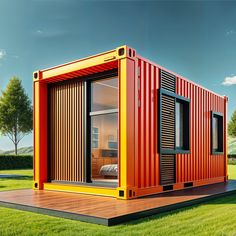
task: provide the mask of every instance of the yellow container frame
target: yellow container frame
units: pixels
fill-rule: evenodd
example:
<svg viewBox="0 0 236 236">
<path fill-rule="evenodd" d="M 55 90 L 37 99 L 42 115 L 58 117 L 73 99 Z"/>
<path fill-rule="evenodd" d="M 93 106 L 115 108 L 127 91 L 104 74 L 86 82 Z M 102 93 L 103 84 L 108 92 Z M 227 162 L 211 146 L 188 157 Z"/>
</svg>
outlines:
<svg viewBox="0 0 236 236">
<path fill-rule="evenodd" d="M 135 50 L 127 46 L 121 46 L 114 50 L 58 66 L 51 68 L 37 71 L 33 73 L 34 89 L 34 181 L 33 188 L 36 190 L 46 190 L 65 191 L 101 195 L 124 199 L 135 198 L 134 177 L 134 156 L 130 156 L 128 162 L 127 158 L 128 154 L 127 145 L 127 98 L 128 94 L 127 87 L 127 76 L 135 78 L 135 66 L 136 54 Z M 47 164 L 48 157 L 47 116 L 47 110 L 48 84 L 72 78 L 72 76 L 66 76 L 73 72 L 73 74 L 87 68 L 93 67 L 117 61 L 118 67 L 118 73 L 120 86 L 119 97 L 119 130 L 120 134 L 119 147 L 119 185 L 117 188 L 77 185 L 53 183 L 48 182 Z"/>
</svg>

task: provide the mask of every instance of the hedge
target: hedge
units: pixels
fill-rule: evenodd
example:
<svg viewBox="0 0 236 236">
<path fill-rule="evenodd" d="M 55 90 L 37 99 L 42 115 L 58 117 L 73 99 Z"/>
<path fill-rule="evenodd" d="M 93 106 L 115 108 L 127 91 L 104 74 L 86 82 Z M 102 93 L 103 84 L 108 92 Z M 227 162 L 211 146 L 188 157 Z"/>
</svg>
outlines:
<svg viewBox="0 0 236 236">
<path fill-rule="evenodd" d="M 0 155 L 0 170 L 20 169 L 32 169 L 33 167 L 33 156 L 31 155 Z M 228 164 L 236 164 L 236 155 L 228 155 L 229 161 L 228 159 Z"/>
<path fill-rule="evenodd" d="M 228 154 L 228 158 L 236 158 L 236 154 Z"/>
<path fill-rule="evenodd" d="M 0 155 L 0 170 L 4 170 L 19 169 L 32 169 L 33 167 L 33 156 L 31 155 Z"/>
</svg>

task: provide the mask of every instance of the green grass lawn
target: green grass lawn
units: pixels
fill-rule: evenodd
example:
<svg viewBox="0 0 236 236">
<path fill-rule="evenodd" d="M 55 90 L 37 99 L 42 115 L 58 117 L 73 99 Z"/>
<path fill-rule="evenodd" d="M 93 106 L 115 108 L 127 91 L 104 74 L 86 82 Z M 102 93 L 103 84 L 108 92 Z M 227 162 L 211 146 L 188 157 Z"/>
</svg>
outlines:
<svg viewBox="0 0 236 236">
<path fill-rule="evenodd" d="M 111 236 L 116 235 L 186 235 L 236 235 L 236 194 L 235 194 L 217 199 L 203 204 L 153 216 L 112 227 L 107 227 L 54 217 L 33 213 L 10 209 L 0 207 L 0 235 L 84 235 L 107 235 Z M 11 187 L 12 182 L 6 182 L 12 180 L 0 180 L 0 186 L 4 186 L 1 190 L 31 187 L 32 170 L 22 170 L 20 171 L 0 171 L 0 173 L 10 173 L 28 175 L 28 179 L 19 179 L 14 182 L 20 182 L 18 186 Z M 229 165 L 229 175 L 230 179 L 236 178 L 236 166 Z"/>
<path fill-rule="evenodd" d="M 0 174 L 15 174 L 22 175 L 22 177 L 12 178 L 4 178 L 0 179 L 0 191 L 7 190 L 15 189 L 30 188 L 32 187 L 33 172 L 30 168 L 30 170 L 0 170 Z"/>
<path fill-rule="evenodd" d="M 228 165 L 228 171 L 229 179 L 236 179 L 236 165 Z"/>
</svg>

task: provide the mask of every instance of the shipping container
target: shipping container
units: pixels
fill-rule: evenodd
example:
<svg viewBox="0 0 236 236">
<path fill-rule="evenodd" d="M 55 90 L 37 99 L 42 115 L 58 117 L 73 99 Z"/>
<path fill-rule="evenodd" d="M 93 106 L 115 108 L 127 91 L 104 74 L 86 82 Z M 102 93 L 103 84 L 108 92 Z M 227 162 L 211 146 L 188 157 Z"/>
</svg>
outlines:
<svg viewBox="0 0 236 236">
<path fill-rule="evenodd" d="M 169 70 L 138 55 L 134 49 L 127 46 L 122 46 L 110 51 L 47 69 L 37 71 L 33 73 L 34 87 L 34 190 L 44 190 L 67 191 L 108 196 L 124 199 L 129 199 L 164 192 L 227 181 L 227 145 L 226 141 L 227 133 L 227 97 L 219 95 Z"/>
</svg>

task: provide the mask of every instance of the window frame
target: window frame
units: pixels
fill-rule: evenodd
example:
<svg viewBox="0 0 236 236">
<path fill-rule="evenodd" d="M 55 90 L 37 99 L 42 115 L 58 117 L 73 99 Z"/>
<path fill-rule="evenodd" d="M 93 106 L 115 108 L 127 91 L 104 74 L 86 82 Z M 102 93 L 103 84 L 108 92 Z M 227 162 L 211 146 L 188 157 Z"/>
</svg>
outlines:
<svg viewBox="0 0 236 236">
<path fill-rule="evenodd" d="M 98 73 L 83 77 L 84 89 L 84 98 L 83 96 L 84 102 L 84 131 L 83 129 L 84 135 L 84 180 L 83 184 L 93 186 L 91 185 L 100 186 L 105 186 L 109 185 L 109 184 L 102 182 L 103 183 L 98 183 L 92 182 L 91 177 L 91 128 L 90 130 L 91 124 L 91 118 L 90 114 L 91 110 L 91 82 L 114 77 L 118 77 L 118 84 L 119 82 L 119 77 L 118 70 L 117 68 L 104 72 Z M 118 105 L 118 116 L 119 114 L 119 103 Z M 118 159 L 119 157 L 119 148 L 118 150 Z"/>
<path fill-rule="evenodd" d="M 190 99 L 187 98 L 174 93 L 162 88 L 160 88 L 159 91 L 159 122 L 158 120 L 159 128 L 159 132 L 158 149 L 160 154 L 190 154 L 190 148 L 191 140 L 190 141 L 191 134 L 190 136 L 191 128 L 191 123 L 190 112 L 191 108 L 190 103 Z M 184 104 L 188 106 L 188 112 L 189 113 L 184 115 L 186 116 L 188 115 L 188 129 L 187 142 L 186 148 L 180 148 L 176 147 L 176 116 L 175 119 L 175 149 L 165 149 L 161 147 L 161 135 L 162 135 L 161 131 L 162 129 L 161 124 L 162 110 L 161 112 L 162 104 L 162 94 L 175 98 L 175 109 L 176 107 L 176 101 L 179 101 Z M 175 111 L 175 117 L 176 115 L 176 109 Z"/>
<path fill-rule="evenodd" d="M 92 161 L 91 154 L 92 150 L 91 143 L 92 140 L 91 135 L 92 121 L 92 117 L 97 116 L 103 115 L 116 114 L 116 112 L 119 120 L 119 99 L 118 101 L 117 108 L 108 109 L 104 110 L 92 111 L 92 83 L 98 81 L 105 79 L 108 79 L 117 78 L 118 82 L 118 100 L 119 98 L 119 76 L 118 71 L 114 70 L 114 72 L 103 73 L 103 75 L 99 77 L 94 77 L 84 82 L 85 86 L 85 115 L 86 129 L 83 133 L 87 136 L 86 139 L 86 145 L 87 149 L 85 150 L 86 152 L 85 160 L 86 170 L 85 177 L 86 175 L 86 184 L 97 186 L 106 187 L 106 186 L 111 187 L 117 187 L 118 183 L 117 182 L 113 182 L 95 181 L 92 179 L 92 170 L 91 165 Z M 118 137 L 117 143 L 118 141 L 117 157 L 118 165 L 119 163 L 119 132 L 117 133 Z M 119 176 L 120 174 L 118 169 L 118 174 L 117 179 L 119 183 Z M 119 129 L 119 121 L 117 125 L 118 125 L 118 131 Z"/>
<path fill-rule="evenodd" d="M 224 153 L 224 114 L 219 112 L 211 111 L 211 154 L 214 155 L 223 155 Z M 218 118 L 218 147 L 217 149 L 214 149 L 213 144 L 214 126 L 213 128 L 213 118 Z M 220 129 L 220 124 L 221 123 L 222 125 Z M 219 121 L 221 122 L 219 123 Z"/>
<path fill-rule="evenodd" d="M 175 105 L 177 102 L 183 105 L 183 145 L 182 147 L 177 147 L 176 144 L 176 132 L 175 135 L 175 148 L 178 150 L 189 151 L 190 149 L 190 127 L 190 101 L 187 101 L 182 99 L 176 98 L 175 101 Z M 176 112 L 175 110 L 175 127 L 176 125 Z M 187 112 L 185 112 L 184 113 L 185 109 L 187 109 Z M 175 133 L 176 131 L 176 126 L 175 128 Z M 188 126 L 188 130 L 187 128 Z"/>
</svg>

